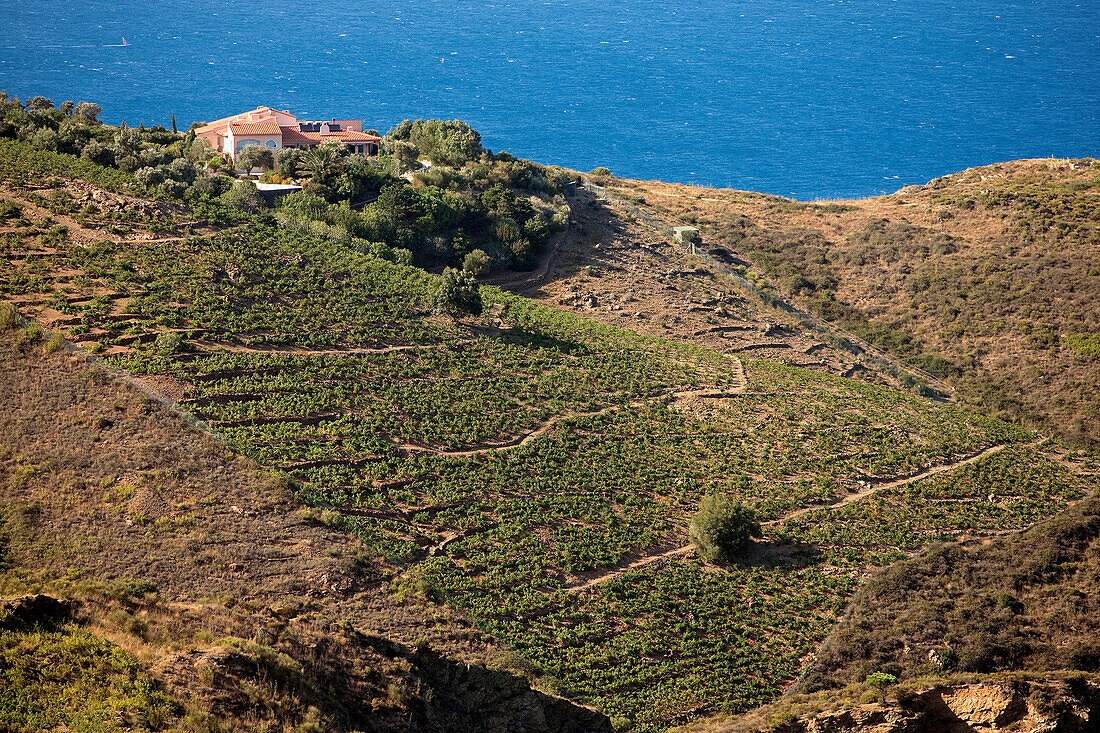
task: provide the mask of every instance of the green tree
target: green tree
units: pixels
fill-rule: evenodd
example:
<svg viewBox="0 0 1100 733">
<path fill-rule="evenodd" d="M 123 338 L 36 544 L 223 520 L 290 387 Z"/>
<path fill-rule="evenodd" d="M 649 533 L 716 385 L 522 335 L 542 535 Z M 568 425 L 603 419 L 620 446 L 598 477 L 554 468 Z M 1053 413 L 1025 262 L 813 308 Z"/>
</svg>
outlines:
<svg viewBox="0 0 1100 733">
<path fill-rule="evenodd" d="M 433 300 L 433 305 L 436 312 L 443 313 L 455 318 L 463 314 L 480 315 L 483 309 L 483 303 L 479 286 L 473 275 L 453 268 L 446 268 L 438 283 Z"/>
<path fill-rule="evenodd" d="M 82 151 L 81 156 L 85 159 L 103 166 L 108 166 L 114 164 L 114 151 L 109 147 L 97 140 L 93 139 L 86 144 Z"/>
<path fill-rule="evenodd" d="M 700 557 L 708 562 L 728 564 L 734 561 L 748 548 L 753 538 L 763 537 L 761 527 L 752 508 L 725 495 L 714 494 L 702 498 L 698 510 L 689 525 L 689 538 Z"/>
<path fill-rule="evenodd" d="M 490 267 L 490 260 L 487 254 L 481 249 L 475 249 L 467 254 L 463 261 L 463 271 L 477 277 L 487 273 Z"/>
<path fill-rule="evenodd" d="M 407 141 L 395 140 L 386 145 L 397 165 L 396 171 L 398 175 L 417 164 L 420 154 L 420 152 L 415 145 Z"/>
<path fill-rule="evenodd" d="M 42 111 L 47 111 L 54 108 L 53 102 L 44 96 L 35 96 L 28 101 L 26 105 L 27 109 Z"/>
<path fill-rule="evenodd" d="M 886 703 L 885 689 L 897 683 L 897 677 L 892 674 L 881 672 L 875 672 L 868 675 L 865 680 L 866 685 L 878 690 L 882 702 Z"/>
<path fill-rule="evenodd" d="M 114 145 L 116 154 L 116 158 L 129 157 L 136 157 L 141 145 L 142 140 L 140 132 L 126 126 L 125 122 L 121 123 L 115 136 Z"/>
<path fill-rule="evenodd" d="M 245 180 L 236 182 L 233 186 L 223 197 L 224 202 L 230 206 L 239 210 L 252 213 L 264 210 L 265 206 L 263 198 L 259 194 L 257 187 L 252 181 Z"/>
<path fill-rule="evenodd" d="M 408 142 L 417 147 L 422 155 L 437 165 L 460 166 L 466 162 L 477 160 L 483 152 L 479 133 L 467 124 L 458 120 L 451 121 L 435 120 L 406 120 L 400 123 L 387 134 L 388 140 Z M 393 144 L 388 142 L 387 149 L 393 152 Z"/>
<path fill-rule="evenodd" d="M 331 180 L 341 171 L 343 150 L 339 142 L 328 142 L 309 150 L 301 161 L 300 167 L 302 171 L 310 175 L 312 181 L 326 186 L 331 185 Z"/>
<path fill-rule="evenodd" d="M 258 145 L 248 145 L 237 154 L 236 161 L 241 170 L 250 171 L 255 168 L 259 168 L 265 171 L 275 168 L 275 160 L 272 151 Z"/>
<path fill-rule="evenodd" d="M 101 105 L 91 102 L 81 101 L 75 107 L 74 112 L 74 116 L 81 118 L 86 124 L 95 125 L 99 125 L 98 116 L 102 111 Z"/>
<path fill-rule="evenodd" d="M 302 150 L 295 148 L 282 148 L 275 155 L 275 170 L 282 176 L 286 178 L 293 178 L 299 175 L 299 169 L 304 159 L 305 154 Z"/>
<path fill-rule="evenodd" d="M 187 155 L 190 160 L 200 164 L 204 164 L 212 158 L 216 156 L 217 154 L 213 146 L 207 138 L 197 137 L 191 144 L 188 150 Z"/>
</svg>

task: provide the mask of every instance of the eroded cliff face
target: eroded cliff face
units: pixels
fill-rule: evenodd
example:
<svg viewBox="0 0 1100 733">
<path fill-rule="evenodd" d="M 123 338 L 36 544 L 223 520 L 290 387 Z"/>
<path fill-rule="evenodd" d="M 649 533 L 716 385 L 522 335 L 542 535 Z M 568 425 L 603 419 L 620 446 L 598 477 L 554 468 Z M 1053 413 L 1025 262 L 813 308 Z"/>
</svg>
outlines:
<svg viewBox="0 0 1100 733">
<path fill-rule="evenodd" d="M 964 733 L 1005 730 L 1023 733 L 1083 733 L 1100 730 L 1100 685 L 1086 680 L 1058 681 L 1045 682 L 995 682 L 941 686 L 927 690 L 902 703 L 861 705 L 847 710 L 822 713 L 778 725 L 772 729 L 775 733 Z"/>
</svg>

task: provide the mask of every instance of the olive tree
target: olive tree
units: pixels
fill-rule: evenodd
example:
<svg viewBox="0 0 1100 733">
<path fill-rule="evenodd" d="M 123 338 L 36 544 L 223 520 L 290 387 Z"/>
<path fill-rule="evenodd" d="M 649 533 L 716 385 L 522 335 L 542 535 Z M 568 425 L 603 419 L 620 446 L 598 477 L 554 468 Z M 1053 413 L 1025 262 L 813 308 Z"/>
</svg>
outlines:
<svg viewBox="0 0 1100 733">
<path fill-rule="evenodd" d="M 237 154 L 236 159 L 237 164 L 241 170 L 250 171 L 256 168 L 260 168 L 265 171 L 273 169 L 275 166 L 274 154 L 270 150 L 258 145 L 247 145 Z"/>
<path fill-rule="evenodd" d="M 296 148 L 282 148 L 275 155 L 276 170 L 278 174 L 286 178 L 295 178 L 299 173 L 299 169 L 305 157 L 305 153 L 301 150 Z"/>
<path fill-rule="evenodd" d="M 266 208 L 264 200 L 260 195 L 255 184 L 249 180 L 236 181 L 233 186 L 222 198 L 226 204 L 241 211 L 253 212 L 262 211 Z"/>
<path fill-rule="evenodd" d="M 452 268 L 446 268 L 438 283 L 433 299 L 433 304 L 435 311 L 455 318 L 463 314 L 480 315 L 483 309 L 483 304 L 479 285 L 472 274 Z"/>
<path fill-rule="evenodd" d="M 736 560 L 749 546 L 754 538 L 762 538 L 762 529 L 753 509 L 725 495 L 716 494 L 704 497 L 700 502 L 698 511 L 689 524 L 689 538 L 701 558 L 708 562 L 728 564 Z"/>
<path fill-rule="evenodd" d="M 192 142 L 187 151 L 187 157 L 194 162 L 204 164 L 218 154 L 212 144 L 207 138 L 201 137 L 196 137 Z"/>
<path fill-rule="evenodd" d="M 81 118 L 86 124 L 95 125 L 99 124 L 98 116 L 102 111 L 101 106 L 95 103 L 83 101 L 76 104 L 73 112 L 74 116 Z"/>
</svg>

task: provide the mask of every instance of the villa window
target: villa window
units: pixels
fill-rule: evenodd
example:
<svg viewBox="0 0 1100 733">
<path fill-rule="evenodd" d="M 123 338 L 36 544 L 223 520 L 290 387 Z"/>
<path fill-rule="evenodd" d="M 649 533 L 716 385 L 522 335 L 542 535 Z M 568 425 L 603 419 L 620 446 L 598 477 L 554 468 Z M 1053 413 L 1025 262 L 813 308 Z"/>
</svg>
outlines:
<svg viewBox="0 0 1100 733">
<path fill-rule="evenodd" d="M 270 149 L 275 149 L 278 147 L 278 143 L 274 140 L 269 139 L 265 143 L 266 147 Z"/>
</svg>

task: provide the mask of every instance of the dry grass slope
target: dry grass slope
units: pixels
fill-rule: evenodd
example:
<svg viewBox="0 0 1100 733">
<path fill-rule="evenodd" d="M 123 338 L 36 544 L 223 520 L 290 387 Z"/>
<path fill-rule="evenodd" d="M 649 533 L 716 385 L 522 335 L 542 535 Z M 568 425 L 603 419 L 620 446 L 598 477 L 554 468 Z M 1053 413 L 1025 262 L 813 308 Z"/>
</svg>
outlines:
<svg viewBox="0 0 1100 733">
<path fill-rule="evenodd" d="M 953 384 L 966 404 L 1086 443 L 1100 440 L 1100 393 L 1096 389 L 1100 359 L 1096 338 L 1100 308 L 1100 224 L 1100 167 L 1091 159 L 1018 161 L 967 170 L 886 196 L 854 201 L 803 203 L 760 194 L 614 179 L 608 186 L 618 195 L 632 197 L 667 222 L 700 227 L 707 251 L 729 258 L 781 296 L 792 299 L 860 337 Z"/>
</svg>

